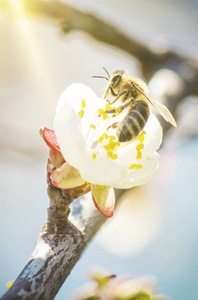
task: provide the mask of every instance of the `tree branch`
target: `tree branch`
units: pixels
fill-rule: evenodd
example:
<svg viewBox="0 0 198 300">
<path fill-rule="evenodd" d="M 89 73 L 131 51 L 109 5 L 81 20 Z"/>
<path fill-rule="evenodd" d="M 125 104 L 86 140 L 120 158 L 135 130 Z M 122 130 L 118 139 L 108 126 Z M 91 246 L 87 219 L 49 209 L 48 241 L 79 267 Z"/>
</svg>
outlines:
<svg viewBox="0 0 198 300">
<path fill-rule="evenodd" d="M 107 218 L 96 210 L 88 196 L 74 200 L 71 206 L 72 211 L 69 216 L 70 209 L 69 206 L 72 200 L 65 190 L 58 189 L 52 185 L 48 185 L 48 193 L 50 200 L 50 207 L 48 210 L 48 219 L 41 231 L 34 251 L 32 255 L 22 271 L 17 278 L 13 285 L 0 300 L 23 300 L 28 299 L 35 300 L 39 299 L 46 300 L 54 299 L 60 288 L 78 260 L 86 247 Z M 117 191 L 117 198 L 121 195 L 123 191 Z"/>
</svg>

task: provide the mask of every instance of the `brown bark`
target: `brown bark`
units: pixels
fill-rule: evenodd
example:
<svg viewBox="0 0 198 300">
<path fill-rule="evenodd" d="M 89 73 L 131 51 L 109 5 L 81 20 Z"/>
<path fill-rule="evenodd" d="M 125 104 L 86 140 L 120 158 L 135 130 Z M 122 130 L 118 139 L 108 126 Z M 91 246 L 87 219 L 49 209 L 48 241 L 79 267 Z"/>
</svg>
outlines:
<svg viewBox="0 0 198 300">
<path fill-rule="evenodd" d="M 34 251 L 32 255 L 13 285 L 1 299 L 2 300 L 32 299 L 34 300 L 38 299 L 47 300 L 54 299 L 59 290 L 83 252 L 85 248 L 107 218 L 97 211 L 91 204 L 91 199 L 82 199 L 74 200 L 72 211 L 69 215 L 70 209 L 69 207 L 72 200 L 68 194 L 64 191 L 49 185 L 48 192 L 50 199 L 50 207 L 48 210 L 48 219 L 41 231 Z"/>
</svg>

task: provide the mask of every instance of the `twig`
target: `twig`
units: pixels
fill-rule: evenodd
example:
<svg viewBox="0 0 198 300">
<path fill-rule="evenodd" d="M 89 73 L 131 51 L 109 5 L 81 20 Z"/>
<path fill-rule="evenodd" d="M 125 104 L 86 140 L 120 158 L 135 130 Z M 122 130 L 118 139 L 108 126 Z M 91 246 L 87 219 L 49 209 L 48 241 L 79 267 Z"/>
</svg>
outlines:
<svg viewBox="0 0 198 300">
<path fill-rule="evenodd" d="M 55 297 L 63 283 L 70 273 L 73 267 L 80 257 L 85 248 L 107 218 L 96 210 L 92 204 L 91 199 L 81 198 L 73 201 L 72 211 L 68 221 L 68 215 L 70 211 L 69 206 L 72 200 L 68 194 L 64 191 L 49 185 L 48 192 L 50 199 L 50 207 L 48 210 L 48 219 L 41 231 L 34 251 L 28 262 L 18 277 L 13 285 L 1 299 L 2 300 L 25 300 L 29 299 L 34 300 L 40 299 L 45 300 L 51 300 Z"/>
<path fill-rule="evenodd" d="M 48 210 L 48 219 L 41 231 L 34 251 L 27 264 L 17 278 L 13 285 L 0 300 L 25 300 L 30 299 L 35 300 L 39 299 L 46 300 L 54 299 L 59 290 L 83 252 L 85 248 L 107 218 L 96 210 L 92 204 L 91 199 L 81 198 L 74 200 L 72 207 L 72 212 L 69 216 L 70 210 L 69 206 L 72 200 L 66 192 L 51 185 L 48 185 L 48 193 L 50 200 L 50 207 Z M 120 190 L 118 195 L 117 198 L 124 192 Z"/>
</svg>

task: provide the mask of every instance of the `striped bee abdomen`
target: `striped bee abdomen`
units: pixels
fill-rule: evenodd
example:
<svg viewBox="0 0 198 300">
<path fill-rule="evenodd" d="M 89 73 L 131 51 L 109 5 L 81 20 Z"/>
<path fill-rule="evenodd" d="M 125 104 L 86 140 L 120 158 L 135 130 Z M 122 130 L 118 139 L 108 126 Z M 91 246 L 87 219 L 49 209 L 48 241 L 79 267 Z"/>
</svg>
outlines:
<svg viewBox="0 0 198 300">
<path fill-rule="evenodd" d="M 116 131 L 118 139 L 121 142 L 126 142 L 132 140 L 137 137 L 144 127 L 148 119 L 150 113 L 148 104 L 144 101 L 143 100 L 139 100 L 133 104 L 129 109 L 127 114 L 125 117 L 118 126 Z"/>
</svg>

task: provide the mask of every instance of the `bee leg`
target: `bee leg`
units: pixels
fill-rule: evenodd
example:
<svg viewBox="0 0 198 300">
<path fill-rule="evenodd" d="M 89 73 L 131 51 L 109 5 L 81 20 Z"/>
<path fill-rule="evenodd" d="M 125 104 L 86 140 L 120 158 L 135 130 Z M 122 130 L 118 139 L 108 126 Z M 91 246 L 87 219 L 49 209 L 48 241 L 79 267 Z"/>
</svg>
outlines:
<svg viewBox="0 0 198 300">
<path fill-rule="evenodd" d="M 115 98 L 118 94 L 115 93 L 112 87 L 108 88 L 110 89 L 111 93 Z"/>
<path fill-rule="evenodd" d="M 105 113 L 110 114 L 119 113 L 125 109 L 127 107 L 133 102 L 133 99 L 131 99 L 131 100 L 127 102 L 127 103 L 116 108 L 117 109 L 106 110 Z"/>
<path fill-rule="evenodd" d="M 114 91 L 112 87 L 113 86 L 109 86 L 106 90 L 102 98 L 106 100 L 107 95 L 109 94 L 109 89 L 113 97 L 116 97 L 117 95 Z"/>
<path fill-rule="evenodd" d="M 128 97 L 129 90 L 127 88 L 126 90 L 122 90 L 117 96 L 116 94 L 117 97 L 110 103 L 112 104 L 116 102 L 121 96 L 125 95 L 124 99 L 127 99 Z"/>
<path fill-rule="evenodd" d="M 118 126 L 118 122 L 116 122 L 112 124 L 108 127 L 107 128 L 108 131 L 110 128 L 116 128 Z"/>
<path fill-rule="evenodd" d="M 116 109 L 110 109 L 112 110 L 107 110 L 103 113 L 112 114 L 116 113 Z"/>
</svg>

